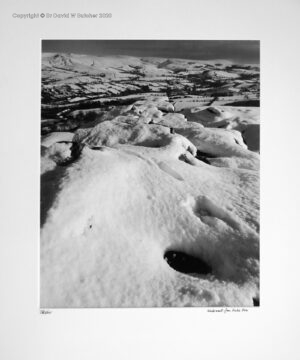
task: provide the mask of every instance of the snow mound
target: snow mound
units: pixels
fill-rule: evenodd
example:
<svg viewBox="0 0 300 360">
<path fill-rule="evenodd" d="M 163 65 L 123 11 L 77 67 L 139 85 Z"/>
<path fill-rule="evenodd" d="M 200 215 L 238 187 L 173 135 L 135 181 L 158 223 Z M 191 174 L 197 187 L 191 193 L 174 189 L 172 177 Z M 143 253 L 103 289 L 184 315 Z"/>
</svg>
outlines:
<svg viewBox="0 0 300 360">
<path fill-rule="evenodd" d="M 197 113 L 199 120 L 204 122 L 205 123 L 217 122 L 221 120 L 229 119 L 233 116 L 227 109 L 210 106 L 203 110 L 200 109 L 202 108 L 193 108 L 191 109 L 191 113 Z"/>
<path fill-rule="evenodd" d="M 115 149 L 105 147 L 95 151 L 85 146 L 79 160 L 68 168 L 55 201 L 49 212 L 41 234 L 41 306 L 49 308 L 56 307 L 125 307 L 172 306 L 251 306 L 258 291 L 258 261 L 259 257 L 257 225 L 258 207 L 258 180 L 256 174 L 245 170 L 225 169 L 207 165 L 193 166 L 179 160 L 181 154 L 195 155 L 195 148 L 190 148 L 190 142 L 176 135 L 168 145 L 157 149 L 122 144 Z M 165 252 L 178 251 L 202 260 L 211 267 L 212 273 L 205 275 L 191 276 L 175 270 L 164 260 Z"/>
<path fill-rule="evenodd" d="M 132 125 L 131 118 L 121 117 L 117 117 L 115 120 L 102 122 L 91 129 L 81 129 L 77 131 L 74 140 L 91 146 L 108 146 L 112 147 L 118 144 L 132 144 L 141 146 L 158 147 L 168 139 L 170 135 L 170 129 L 159 125 L 133 124 Z"/>
<path fill-rule="evenodd" d="M 251 109 L 212 107 L 199 107 L 177 114 L 166 96 L 150 96 L 127 106 L 116 106 L 105 112 L 95 127 L 78 129 L 75 133 L 53 133 L 42 139 L 41 176 L 42 203 L 41 208 L 41 308 L 86 307 L 214 306 L 253 306 L 253 299 L 259 297 L 259 166 L 258 141 L 259 121 L 257 112 Z M 160 67 L 172 67 L 172 62 L 161 63 Z"/>
<path fill-rule="evenodd" d="M 162 116 L 162 112 L 174 112 L 174 106 L 168 101 L 168 97 L 164 96 L 157 96 L 153 97 L 150 96 L 146 98 L 147 99 L 137 101 L 134 103 L 133 110 L 134 110 L 136 114 L 138 114 L 142 116 L 146 116 L 147 112 L 149 112 L 149 110 L 156 111 L 157 113 L 156 117 L 158 117 Z"/>
<path fill-rule="evenodd" d="M 53 132 L 43 137 L 41 141 L 41 145 L 45 147 L 49 147 L 57 142 L 64 141 L 72 141 L 73 137 L 74 137 L 74 133 L 68 132 Z"/>
<path fill-rule="evenodd" d="M 187 120 L 183 114 L 175 113 L 171 113 L 164 115 L 162 118 L 158 119 L 158 124 L 172 128 L 174 128 L 184 126 L 187 121 Z"/>
<path fill-rule="evenodd" d="M 181 109 L 181 111 L 189 121 L 198 122 L 202 124 L 207 127 L 222 127 L 239 129 L 247 125 L 252 124 L 259 124 L 259 108 L 255 107 L 241 107 L 219 106 L 213 106 L 207 107 L 201 106 L 193 107 L 189 107 Z"/>
<path fill-rule="evenodd" d="M 212 128 L 206 128 L 199 123 L 180 121 L 176 124 L 175 120 L 172 125 L 174 132 L 185 137 L 194 144 L 199 151 L 209 158 L 209 162 L 213 165 L 218 166 L 226 166 L 231 167 L 257 170 L 259 167 L 259 155 L 248 149 L 240 132 L 235 130 Z M 229 158 L 231 161 L 220 161 L 214 158 Z M 172 124 L 172 120 L 169 120 L 168 125 Z M 158 123 L 163 125 L 163 122 Z"/>
<path fill-rule="evenodd" d="M 207 70 L 203 72 L 202 76 L 206 79 L 211 79 L 215 78 L 222 79 L 234 79 L 239 77 L 239 75 L 235 73 L 231 73 L 226 71 L 220 70 Z"/>
</svg>

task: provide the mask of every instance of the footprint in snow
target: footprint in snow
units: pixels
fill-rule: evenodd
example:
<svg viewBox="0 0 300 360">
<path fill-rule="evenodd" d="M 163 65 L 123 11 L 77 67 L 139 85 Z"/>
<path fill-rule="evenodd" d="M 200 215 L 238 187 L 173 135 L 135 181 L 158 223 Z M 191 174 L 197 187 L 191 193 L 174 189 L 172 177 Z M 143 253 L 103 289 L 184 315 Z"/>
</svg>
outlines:
<svg viewBox="0 0 300 360">
<path fill-rule="evenodd" d="M 191 197 L 187 201 L 184 205 L 191 209 L 193 214 L 199 218 L 200 220 L 208 225 L 215 225 L 217 219 L 222 221 L 234 229 L 239 230 L 241 226 L 238 220 L 235 216 L 231 211 L 226 210 L 216 204 L 206 196 L 200 196 L 195 199 Z"/>
</svg>

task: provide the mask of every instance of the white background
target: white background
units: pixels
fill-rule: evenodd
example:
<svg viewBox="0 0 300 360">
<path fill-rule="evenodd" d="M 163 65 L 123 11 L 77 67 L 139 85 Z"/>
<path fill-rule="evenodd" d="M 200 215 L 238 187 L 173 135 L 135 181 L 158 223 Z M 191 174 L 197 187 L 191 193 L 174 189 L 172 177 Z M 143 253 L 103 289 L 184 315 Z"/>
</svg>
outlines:
<svg viewBox="0 0 300 360">
<path fill-rule="evenodd" d="M 1 102 L 0 159 L 1 163 L 0 196 L 0 358 L 5 360 L 84 359 L 241 359 L 245 360 L 270 359 L 299 359 L 299 274 L 299 158 L 299 105 L 300 93 L 299 64 L 300 4 L 299 0 L 205 1 L 196 0 L 168 1 L 157 0 L 107 1 L 26 1 L 2 0 L 0 7 L 0 62 L 0 95 Z M 66 39 L 220 39 L 261 40 L 261 82 L 262 90 L 261 113 L 262 134 L 261 139 L 261 306 L 244 313 L 210 314 L 206 309 L 129 309 L 57 310 L 49 315 L 40 315 L 38 298 L 39 246 L 40 70 L 40 42 L 41 38 Z M 13 13 L 39 12 L 61 13 L 68 12 L 113 12 L 112 19 L 48 19 L 21 20 L 11 18 Z"/>
</svg>

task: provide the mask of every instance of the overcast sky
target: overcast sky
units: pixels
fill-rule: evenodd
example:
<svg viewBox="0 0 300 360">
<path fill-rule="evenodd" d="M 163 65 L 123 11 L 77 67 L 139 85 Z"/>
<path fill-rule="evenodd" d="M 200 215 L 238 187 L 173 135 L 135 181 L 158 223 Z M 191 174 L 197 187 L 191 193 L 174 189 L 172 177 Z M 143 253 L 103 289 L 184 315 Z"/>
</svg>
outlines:
<svg viewBox="0 0 300 360">
<path fill-rule="evenodd" d="M 180 40 L 42 40 L 42 52 L 58 52 L 83 54 L 100 56 L 113 55 L 126 55 L 144 57 L 148 56 L 153 57 L 175 58 L 194 59 L 205 60 L 224 59 L 233 61 L 239 63 L 259 63 L 259 41 L 253 40 L 247 40 L 243 41 L 239 40 Z"/>
</svg>

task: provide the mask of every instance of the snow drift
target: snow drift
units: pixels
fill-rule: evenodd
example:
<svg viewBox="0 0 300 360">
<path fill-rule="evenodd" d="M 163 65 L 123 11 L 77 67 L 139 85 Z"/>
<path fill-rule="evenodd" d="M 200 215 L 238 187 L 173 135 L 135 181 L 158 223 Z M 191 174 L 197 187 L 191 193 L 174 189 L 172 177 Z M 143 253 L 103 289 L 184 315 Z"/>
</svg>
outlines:
<svg viewBox="0 0 300 360">
<path fill-rule="evenodd" d="M 92 128 L 78 130 L 74 133 L 53 134 L 42 142 L 42 186 L 52 184 L 47 194 L 47 206 L 42 207 L 43 224 L 41 231 L 41 307 L 52 308 L 63 307 L 139 307 L 162 306 L 253 306 L 253 299 L 259 297 L 259 156 L 256 143 L 252 140 L 250 150 L 242 137 L 242 131 L 246 129 L 246 139 L 256 137 L 254 126 L 248 128 L 247 115 L 244 110 L 243 120 L 235 121 L 230 109 L 214 113 L 222 119 L 209 118 L 216 122 L 226 120 L 235 125 L 224 128 L 205 127 L 205 122 L 186 118 L 184 114 L 174 113 L 174 108 L 167 98 L 137 101 L 133 106 L 120 108 L 110 120 L 105 119 Z M 185 271 L 184 261 L 196 265 Z"/>
</svg>

